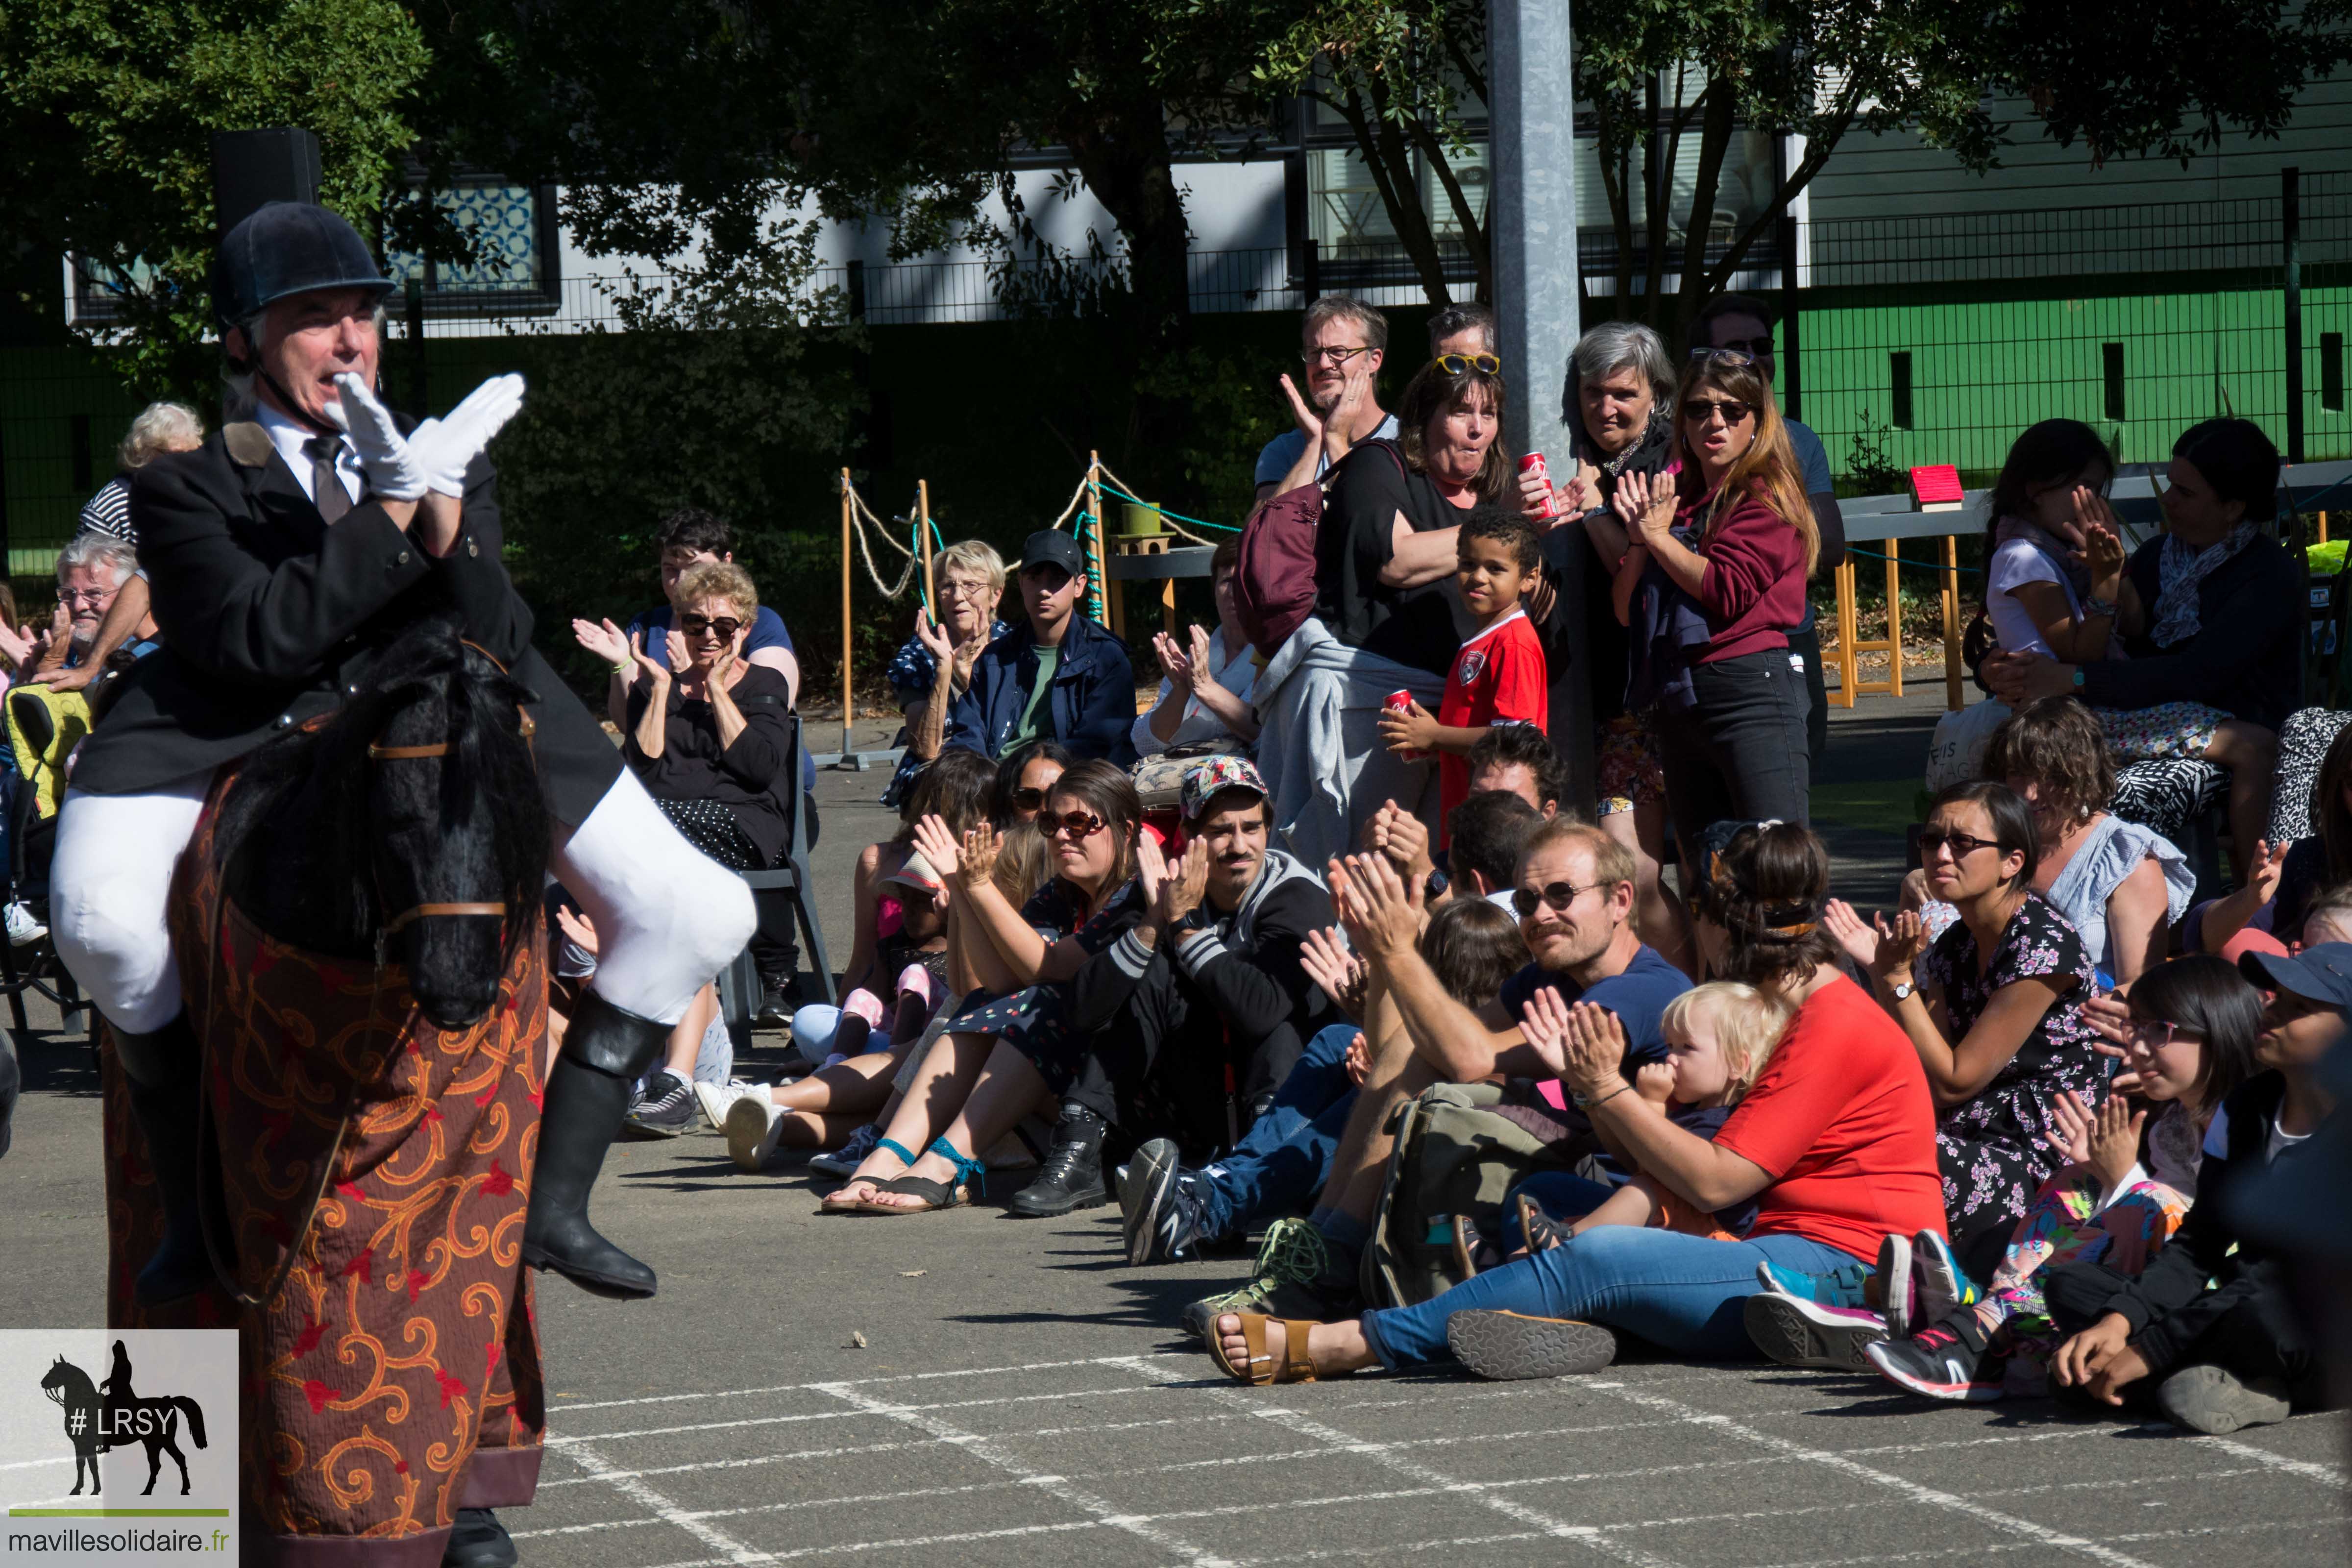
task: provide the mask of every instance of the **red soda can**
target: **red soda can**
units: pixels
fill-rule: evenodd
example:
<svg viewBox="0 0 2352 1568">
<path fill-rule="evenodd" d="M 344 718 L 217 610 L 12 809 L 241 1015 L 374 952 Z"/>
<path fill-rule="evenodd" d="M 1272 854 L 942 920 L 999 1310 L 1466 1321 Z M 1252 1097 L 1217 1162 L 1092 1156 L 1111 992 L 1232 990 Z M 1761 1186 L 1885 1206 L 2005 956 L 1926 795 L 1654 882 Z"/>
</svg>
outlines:
<svg viewBox="0 0 2352 1568">
<path fill-rule="evenodd" d="M 1541 452 L 1529 452 L 1519 459 L 1518 468 L 1521 474 L 1533 473 L 1542 479 L 1545 487 L 1545 499 L 1542 510 L 1530 515 L 1537 519 L 1549 519 L 1554 516 L 1556 510 L 1554 505 L 1547 462 Z"/>
<path fill-rule="evenodd" d="M 1384 710 L 1410 714 L 1415 707 L 1415 700 L 1410 690 L 1401 689 L 1391 693 L 1384 701 Z M 1412 762 L 1425 760 L 1432 754 L 1428 750 L 1421 748 L 1409 748 L 1393 753 L 1402 760 Z"/>
</svg>

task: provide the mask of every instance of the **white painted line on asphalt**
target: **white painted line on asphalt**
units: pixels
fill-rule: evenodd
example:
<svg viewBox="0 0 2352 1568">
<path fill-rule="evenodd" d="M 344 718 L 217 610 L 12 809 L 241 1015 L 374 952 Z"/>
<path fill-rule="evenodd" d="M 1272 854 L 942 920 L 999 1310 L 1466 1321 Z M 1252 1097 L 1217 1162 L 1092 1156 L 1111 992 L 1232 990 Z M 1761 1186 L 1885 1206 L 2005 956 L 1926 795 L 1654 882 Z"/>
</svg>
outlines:
<svg viewBox="0 0 2352 1568">
<path fill-rule="evenodd" d="M 895 1414 L 966 1408 L 1003 1406 L 1045 1401 L 1056 1402 L 1089 1397 L 1123 1396 L 1150 1392 L 1130 1386 L 917 1405 L 891 1405 L 877 1402 L 873 1411 L 856 1410 L 807 1412 L 713 1422 L 545 1438 L 545 1446 L 551 1448 L 583 1443 L 598 1443 L 649 1436 L 815 1421 L 848 1419 L 862 1414 Z"/>
<path fill-rule="evenodd" d="M 551 1414 L 665 1403 L 695 1402 L 805 1391 L 819 1392 L 834 1386 L 872 1386 L 890 1384 L 1030 1373 L 1038 1371 L 1102 1364 L 1110 1358 L 1085 1358 L 967 1369 L 950 1370 L 746 1388 L 719 1389 L 700 1393 L 665 1394 L 611 1400 L 550 1404 Z M 1145 1353 L 1172 1357 L 1185 1352 L 1168 1352 Z"/>
<path fill-rule="evenodd" d="M 1616 1397 L 1673 1415 L 1688 1424 L 1718 1431 L 1872 1483 L 1922 1503 L 1969 1516 L 1995 1528 L 2031 1540 L 2042 1546 L 2075 1552 L 2108 1564 L 2110 1568 L 2154 1568 L 2151 1564 L 2089 1540 L 2046 1527 L 1869 1466 L 1835 1452 L 1815 1448 L 1660 1395 L 1612 1384 L 1609 1389 Z"/>
<path fill-rule="evenodd" d="M 979 1435 L 967 1432 L 926 1411 L 885 1403 L 845 1384 L 832 1384 L 819 1390 L 852 1405 L 866 1414 L 883 1415 L 914 1426 L 941 1439 L 958 1443 L 966 1453 L 1024 1480 L 1069 1507 L 1093 1516 L 1096 1523 L 1124 1531 L 1202 1568 L 1231 1568 L 1226 1560 L 1147 1522 L 1121 1513 L 1113 1505 L 1063 1479 L 1033 1470 L 1004 1447 Z"/>
<path fill-rule="evenodd" d="M 615 1489 L 669 1523 L 687 1531 L 706 1547 L 719 1553 L 725 1563 L 740 1565 L 763 1563 L 772 1559 L 693 1517 L 671 1500 L 639 1479 L 614 1473 L 599 1453 L 583 1443 L 575 1443 L 567 1447 L 565 1456 L 593 1474 L 602 1473 Z"/>
<path fill-rule="evenodd" d="M 2045 1543 L 2025 1540 L 1985 1544 L 1923 1549 L 1896 1552 L 1874 1552 L 1863 1556 L 1752 1565 L 1752 1568 L 1861 1568 L 1880 1563 L 1922 1562 L 1946 1557 L 1976 1556 L 2038 1550 Z M 2322 1518 L 2287 1521 L 2265 1521 L 2185 1527 L 2168 1530 L 2123 1533 L 2106 1538 L 2109 1543 L 2133 1544 L 2266 1531 L 2309 1529 L 2340 1529 L 2345 1521 L 2340 1518 Z"/>
<path fill-rule="evenodd" d="M 2352 1481 L 2342 1468 L 2326 1464 L 2296 1459 L 2272 1452 L 2254 1445 L 2222 1436 L 2206 1436 L 2188 1439 L 2201 1446 L 2213 1447 L 2239 1458 L 2250 1459 L 2273 1469 L 2317 1482 L 2339 1491 L 2352 1490 Z"/>
<path fill-rule="evenodd" d="M 1346 1453 L 1357 1454 L 1437 1491 L 1458 1495 L 1554 1538 L 1575 1541 L 1609 1555 L 1649 1568 L 1671 1568 L 1665 1560 L 1622 1542 L 1609 1540 L 1592 1527 L 1572 1524 L 1473 1483 L 1465 1483 L 1395 1453 L 1386 1446 L 1363 1441 L 1298 1411 L 1245 1397 L 1235 1389 L 1210 1388 L 1202 1391 L 1218 1402 L 1276 1424 Z M 1138 1374 L 1162 1383 L 1161 1369 L 1151 1367 L 1140 1357 L 1122 1363 Z"/>
<path fill-rule="evenodd" d="M 1462 1549 L 1467 1547 L 1541 1540 L 1548 1538 L 1541 1532 L 1528 1531 L 1437 1539 L 1407 1543 L 1389 1543 L 1368 1547 L 1332 1548 L 1244 1561 L 1236 1568 L 1269 1568 L 1276 1564 L 1329 1561 L 1370 1556 L 1392 1557 L 1400 1561 L 1417 1552 Z"/>
</svg>

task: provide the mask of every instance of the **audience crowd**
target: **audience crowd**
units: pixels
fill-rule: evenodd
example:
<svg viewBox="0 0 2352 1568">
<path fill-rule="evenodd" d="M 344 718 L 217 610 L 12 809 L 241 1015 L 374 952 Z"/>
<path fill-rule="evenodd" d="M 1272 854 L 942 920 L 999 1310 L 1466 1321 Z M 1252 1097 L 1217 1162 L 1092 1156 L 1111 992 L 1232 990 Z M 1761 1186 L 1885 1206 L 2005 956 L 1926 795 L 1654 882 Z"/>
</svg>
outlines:
<svg viewBox="0 0 2352 1568">
<path fill-rule="evenodd" d="M 2108 450 L 2087 426 L 2053 419 L 2021 435 L 1989 496 L 1986 591 L 1970 646 L 1986 700 L 1948 721 L 1909 877 L 1884 910 L 1839 886 L 1807 808 L 1825 716 L 1810 586 L 1846 549 L 1822 442 L 1776 405 L 1770 308 L 1729 295 L 1699 312 L 1680 358 L 1648 327 L 1612 322 L 1585 334 L 1565 367 L 1560 447 L 1526 469 L 1500 437 L 1513 377 L 1483 308 L 1442 310 L 1391 410 L 1378 399 L 1390 331 L 1379 310 L 1331 295 L 1307 311 L 1287 429 L 1257 458 L 1259 511 L 1211 565 L 1216 624 L 1155 637 L 1158 690 L 1141 693 L 1126 643 L 1085 614 L 1086 562 L 1069 532 L 1038 531 L 1011 565 L 979 541 L 947 545 L 929 563 L 935 598 L 889 666 L 904 753 L 883 795 L 901 825 L 858 856 L 841 1000 L 799 1005 L 790 923 L 753 939 L 761 1017 L 788 1025 L 800 1066 L 775 1084 L 735 1078 L 715 985 L 706 987 L 635 1093 L 635 1131 L 674 1136 L 707 1118 L 747 1173 L 803 1155 L 827 1176 L 824 1213 L 906 1218 L 999 1195 L 1026 1217 L 1118 1203 L 1127 1265 L 1255 1254 L 1244 1279 L 1182 1312 L 1216 1369 L 1248 1384 L 1446 1363 L 1496 1379 L 1593 1372 L 1631 1339 L 1685 1358 L 1748 1357 L 1874 1373 L 1930 1400 L 2046 1395 L 2223 1433 L 2326 1398 L 2288 1251 L 2248 1217 L 2293 1179 L 2335 1102 L 2320 1065 L 2352 1017 L 2352 724 L 2304 712 L 2296 573 L 2278 524 L 2278 453 L 2250 421 L 2210 419 L 2182 434 L 2161 477 L 2162 531 L 2129 548 Z M 575 621 L 577 642 L 609 668 L 605 705 L 627 765 L 696 849 L 742 872 L 786 867 L 816 832 L 792 640 L 709 513 L 680 510 L 658 533 L 660 604 L 628 623 Z M 90 502 L 44 626 L 0 628 L 0 663 L 63 702 L 155 638 L 117 480 Z M 193 414 L 159 405 L 134 426 L 125 469 L 200 436 Z M 593 970 L 596 933 L 557 889 L 559 975 Z M 2196 865 L 2191 830 L 2210 811 L 2225 820 L 2232 880 Z M 1574 712 L 1599 767 L 1580 792 L 1554 716 Z M 68 759 L 29 757 L 12 721 L 8 786 Z M 1449 1162 L 1478 1205 L 1434 1208 Z M 38 910 L 11 906 L 11 940 L 38 942 Z"/>
</svg>

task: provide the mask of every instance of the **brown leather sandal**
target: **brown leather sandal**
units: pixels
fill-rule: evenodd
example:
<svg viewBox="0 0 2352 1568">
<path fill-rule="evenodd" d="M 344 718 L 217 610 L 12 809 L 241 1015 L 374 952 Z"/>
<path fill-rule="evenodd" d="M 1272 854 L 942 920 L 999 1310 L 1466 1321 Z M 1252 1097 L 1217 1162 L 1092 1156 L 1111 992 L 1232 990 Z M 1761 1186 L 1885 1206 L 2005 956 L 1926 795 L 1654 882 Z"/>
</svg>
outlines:
<svg viewBox="0 0 2352 1568">
<path fill-rule="evenodd" d="M 1211 1321 L 1209 1341 L 1211 1354 L 1222 1370 L 1235 1380 L 1249 1385 L 1313 1382 L 1318 1380 L 1307 1352 L 1307 1335 L 1317 1324 L 1309 1320 L 1280 1320 L 1286 1331 L 1286 1350 L 1282 1364 L 1277 1368 L 1266 1348 L 1266 1325 L 1276 1320 L 1267 1314 L 1237 1313 L 1248 1355 L 1246 1363 L 1238 1367 L 1228 1360 L 1223 1348 L 1223 1337 L 1216 1327 L 1216 1319 L 1228 1314 L 1219 1313 Z"/>
</svg>

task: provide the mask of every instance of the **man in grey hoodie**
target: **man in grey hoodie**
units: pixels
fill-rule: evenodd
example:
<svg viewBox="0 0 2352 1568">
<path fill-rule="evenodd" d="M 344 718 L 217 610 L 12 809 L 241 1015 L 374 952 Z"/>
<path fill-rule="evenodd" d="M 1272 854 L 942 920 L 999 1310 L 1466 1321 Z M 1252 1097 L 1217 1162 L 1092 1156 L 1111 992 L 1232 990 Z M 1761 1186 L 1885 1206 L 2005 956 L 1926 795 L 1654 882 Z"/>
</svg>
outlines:
<svg viewBox="0 0 2352 1568">
<path fill-rule="evenodd" d="M 1171 861 L 1148 838 L 1139 847 L 1140 874 L 1151 913 L 1109 949 L 1110 963 L 1091 965 L 1072 983 L 1070 1021 L 1087 1053 L 1064 1093 L 1060 1124 L 1039 1175 L 1010 1205 L 1014 1213 L 1042 1216 L 1106 1202 L 1101 1173 L 1101 1142 L 1111 1125 L 1137 1142 L 1167 1133 L 1202 1148 L 1232 1143 L 1275 1096 L 1330 1004 L 1305 972 L 1300 948 L 1308 932 L 1330 925 L 1334 910 L 1322 880 L 1293 858 L 1268 846 L 1266 786 L 1253 763 L 1235 755 L 1205 758 L 1186 773 L 1180 797 L 1188 847 Z"/>
</svg>

